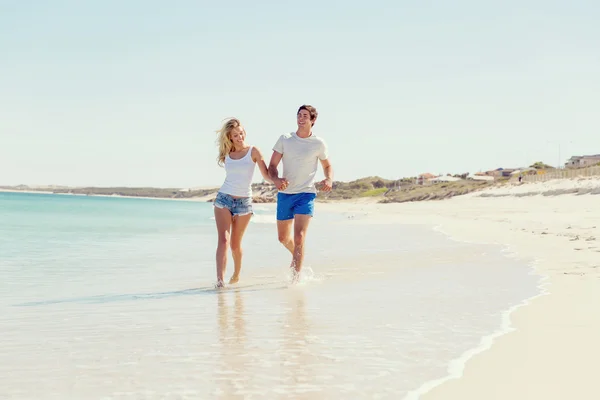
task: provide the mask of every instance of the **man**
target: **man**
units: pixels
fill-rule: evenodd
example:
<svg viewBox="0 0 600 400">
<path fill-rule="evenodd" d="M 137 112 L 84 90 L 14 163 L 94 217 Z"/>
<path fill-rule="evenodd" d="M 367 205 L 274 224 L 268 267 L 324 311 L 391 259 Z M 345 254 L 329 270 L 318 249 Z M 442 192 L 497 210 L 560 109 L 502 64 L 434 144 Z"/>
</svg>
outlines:
<svg viewBox="0 0 600 400">
<path fill-rule="evenodd" d="M 323 168 L 325 179 L 318 183 L 320 190 L 327 192 L 332 189 L 333 179 L 333 169 L 328 159 L 328 150 L 325 141 L 312 133 L 312 128 L 316 121 L 318 114 L 316 108 L 310 105 L 302 105 L 297 111 L 297 131 L 282 135 L 273 148 L 273 152 L 268 169 L 270 176 L 278 190 L 277 203 L 277 227 L 279 240 L 292 254 L 292 261 L 291 266 L 295 282 L 298 279 L 304 257 L 304 245 L 308 226 L 314 211 L 314 203 L 317 191 L 315 183 L 315 178 L 319 161 Z M 278 166 L 281 160 L 283 164 L 283 173 L 281 179 L 278 175 Z"/>
</svg>

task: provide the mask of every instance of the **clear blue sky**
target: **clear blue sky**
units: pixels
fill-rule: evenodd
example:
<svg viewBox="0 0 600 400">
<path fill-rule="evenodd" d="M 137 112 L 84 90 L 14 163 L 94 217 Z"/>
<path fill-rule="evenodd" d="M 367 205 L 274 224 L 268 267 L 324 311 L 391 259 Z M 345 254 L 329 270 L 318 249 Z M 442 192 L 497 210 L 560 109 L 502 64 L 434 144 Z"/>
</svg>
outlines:
<svg viewBox="0 0 600 400">
<path fill-rule="evenodd" d="M 314 132 L 327 140 L 338 181 L 376 175 L 391 179 L 425 172 L 456 173 L 526 165 L 538 160 L 557 165 L 560 143 L 562 160 L 575 153 L 600 153 L 600 3 L 596 1 L 378 1 L 229 1 L 225 2 L 130 0 L 81 1 L 77 0 L 32 1 L 0 0 L 0 184 L 38 184 L 184 187 L 221 185 L 225 173 L 216 163 L 215 131 L 225 117 L 238 116 L 246 126 L 249 142 L 261 148 L 268 162 L 272 146 L 280 134 L 295 130 L 295 111 L 303 102 L 315 105 L 320 113 Z"/>
</svg>

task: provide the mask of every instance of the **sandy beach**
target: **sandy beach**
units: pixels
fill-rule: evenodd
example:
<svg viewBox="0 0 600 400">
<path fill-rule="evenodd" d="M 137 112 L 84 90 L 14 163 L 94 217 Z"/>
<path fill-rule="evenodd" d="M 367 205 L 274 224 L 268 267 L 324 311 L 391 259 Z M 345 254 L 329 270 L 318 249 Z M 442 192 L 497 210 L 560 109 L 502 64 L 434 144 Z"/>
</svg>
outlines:
<svg viewBox="0 0 600 400">
<path fill-rule="evenodd" d="M 0 321 L 5 331 L 0 353 L 7 362 L 0 368 L 3 390 L 10 398 L 103 398 L 120 393 L 162 399 L 167 392 L 186 398 L 236 398 L 260 394 L 261 398 L 315 398 L 484 399 L 597 399 L 600 394 L 594 383 L 594 361 L 600 354 L 595 342 L 600 335 L 600 214 L 598 205 L 600 178 L 501 186 L 445 200 L 382 204 L 373 199 L 317 203 L 305 269 L 308 280 L 297 287 L 288 287 L 281 271 L 289 256 L 275 242 L 274 203 L 256 204 L 257 217 L 245 242 L 247 261 L 243 283 L 217 295 L 212 288 L 214 230 L 210 206 L 185 202 L 157 202 L 73 196 L 25 196 L 18 203 L 6 202 L 14 211 L 6 215 L 7 226 L 17 226 L 4 237 L 10 251 L 0 267 L 9 276 L 0 287 Z M 114 380 L 110 388 L 103 382 L 108 375 Z M 60 360 L 61 368 L 48 368 Z"/>
<path fill-rule="evenodd" d="M 537 272 L 545 276 L 542 295 L 530 300 L 509 314 L 509 332 L 496 338 L 486 338 L 478 349 L 464 355 L 468 360 L 464 369 L 459 361 L 449 369 L 450 377 L 421 389 L 424 394 L 413 392 L 408 397 L 428 400 L 445 399 L 595 399 L 600 398 L 600 389 L 596 387 L 594 361 L 600 358 L 600 348 L 596 343 L 600 335 L 600 195 L 572 193 L 597 193 L 600 188 L 600 179 L 560 180 L 495 188 L 442 201 L 395 204 L 344 204 L 344 210 L 359 223 L 378 220 L 393 223 L 433 224 L 456 240 L 478 243 L 493 243 L 505 245 L 511 256 L 533 263 Z M 323 208 L 339 209 L 341 204 L 324 204 Z"/>
</svg>

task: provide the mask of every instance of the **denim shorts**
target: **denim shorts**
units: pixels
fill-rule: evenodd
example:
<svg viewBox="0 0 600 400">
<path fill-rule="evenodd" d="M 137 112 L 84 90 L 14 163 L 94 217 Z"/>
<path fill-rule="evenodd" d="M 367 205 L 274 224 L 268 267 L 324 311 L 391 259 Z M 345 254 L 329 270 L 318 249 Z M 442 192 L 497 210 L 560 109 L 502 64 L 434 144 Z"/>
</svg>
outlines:
<svg viewBox="0 0 600 400">
<path fill-rule="evenodd" d="M 300 193 L 294 194 L 278 193 L 277 200 L 277 220 L 288 220 L 293 219 L 296 214 L 310 215 L 312 218 L 314 211 L 314 201 L 317 195 L 313 193 Z"/>
<path fill-rule="evenodd" d="M 218 208 L 225 208 L 229 210 L 233 216 L 238 215 L 242 215 L 253 214 L 252 203 L 252 199 L 249 197 L 236 198 L 230 195 L 224 193 L 218 192 L 213 204 Z"/>
</svg>

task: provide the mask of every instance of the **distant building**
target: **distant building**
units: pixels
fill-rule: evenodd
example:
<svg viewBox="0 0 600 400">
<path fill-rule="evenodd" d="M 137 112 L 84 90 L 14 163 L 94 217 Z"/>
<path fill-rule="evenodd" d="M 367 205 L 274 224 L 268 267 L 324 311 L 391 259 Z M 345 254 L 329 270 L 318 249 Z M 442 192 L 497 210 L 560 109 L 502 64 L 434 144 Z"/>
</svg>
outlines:
<svg viewBox="0 0 600 400">
<path fill-rule="evenodd" d="M 475 174 L 469 174 L 467 177 L 467 179 L 483 181 L 494 181 L 494 176 L 483 174 L 485 173 L 477 173 Z"/>
<path fill-rule="evenodd" d="M 577 156 L 572 156 L 565 164 L 565 168 L 573 168 L 571 169 L 587 167 L 600 163 L 600 154 L 595 155 Z"/>
<path fill-rule="evenodd" d="M 509 169 L 504 169 L 501 176 L 506 177 L 510 177 L 513 172 L 517 170 L 515 168 L 511 168 Z"/>
<path fill-rule="evenodd" d="M 416 183 L 420 185 L 421 185 L 425 184 L 433 178 L 436 178 L 436 176 L 430 173 L 423 173 L 418 176 L 417 179 Z"/>
<path fill-rule="evenodd" d="M 487 171 L 486 170 L 485 175 L 491 176 L 496 178 L 501 177 L 510 177 L 512 172 L 513 172 L 517 169 L 514 168 L 496 168 L 498 169 Z"/>
<path fill-rule="evenodd" d="M 502 174 L 503 168 L 497 168 L 499 169 L 491 170 L 487 171 L 483 173 L 478 173 L 478 175 L 485 175 L 494 177 L 498 177 L 502 176 Z"/>
<path fill-rule="evenodd" d="M 438 177 L 437 177 L 429 179 L 430 182 L 433 183 L 449 182 L 453 182 L 462 180 L 463 179 L 451 176 L 440 176 Z"/>
</svg>

